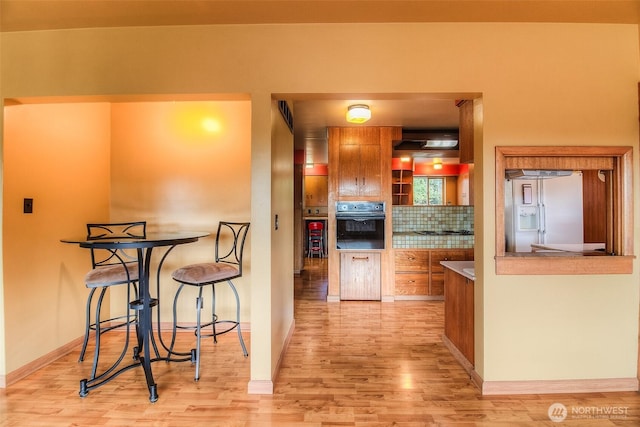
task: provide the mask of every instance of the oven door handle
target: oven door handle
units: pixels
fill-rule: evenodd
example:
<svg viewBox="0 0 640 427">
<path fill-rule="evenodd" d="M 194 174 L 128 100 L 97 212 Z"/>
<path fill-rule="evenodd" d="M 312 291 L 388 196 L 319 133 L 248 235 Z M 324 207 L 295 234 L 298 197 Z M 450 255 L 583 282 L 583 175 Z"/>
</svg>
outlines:
<svg viewBox="0 0 640 427">
<path fill-rule="evenodd" d="M 356 217 L 344 216 L 336 216 L 337 221 L 338 220 L 350 220 L 360 222 L 362 222 L 374 220 L 383 220 L 386 218 L 384 217 L 376 216 L 364 217 L 360 216 Z"/>
</svg>

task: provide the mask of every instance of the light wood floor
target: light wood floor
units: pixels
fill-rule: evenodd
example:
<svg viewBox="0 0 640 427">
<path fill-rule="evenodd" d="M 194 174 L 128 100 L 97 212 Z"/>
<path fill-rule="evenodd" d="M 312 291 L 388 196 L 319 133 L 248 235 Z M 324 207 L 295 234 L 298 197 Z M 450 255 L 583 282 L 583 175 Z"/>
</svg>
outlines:
<svg viewBox="0 0 640 427">
<path fill-rule="evenodd" d="M 202 426 L 459 426 L 517 426 L 564 425 L 587 426 L 640 425 L 640 395 L 634 392 L 563 395 L 540 395 L 483 397 L 441 342 L 443 330 L 443 302 L 404 302 L 391 303 L 359 302 L 326 303 L 326 272 L 320 260 L 314 259 L 295 281 L 295 303 L 296 330 L 284 359 L 273 395 L 250 395 L 246 392 L 250 374 L 249 359 L 244 358 L 235 335 L 224 336 L 216 346 L 205 342 L 200 382 L 193 382 L 194 370 L 190 363 L 154 363 L 154 375 L 158 385 L 159 401 L 150 404 L 141 369 L 131 370 L 83 398 L 78 397 L 78 382 L 90 370 L 90 362 L 76 363 L 79 349 L 0 392 L 0 426 Z M 552 423 L 547 415 L 550 404 L 562 403 L 570 412 L 563 423 Z M 624 416 L 587 416 L 585 411 L 627 408 Z M 105 346 L 115 351 L 123 335 L 112 332 Z M 190 347 L 193 336 L 184 332 L 179 339 L 184 348 Z M 582 415 L 571 415 L 572 410 L 580 411 Z"/>
</svg>

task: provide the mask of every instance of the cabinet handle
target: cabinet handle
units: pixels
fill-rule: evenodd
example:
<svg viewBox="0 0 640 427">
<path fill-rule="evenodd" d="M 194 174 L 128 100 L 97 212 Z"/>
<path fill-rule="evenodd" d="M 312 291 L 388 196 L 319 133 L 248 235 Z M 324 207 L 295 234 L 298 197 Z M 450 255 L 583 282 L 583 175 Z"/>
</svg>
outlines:
<svg viewBox="0 0 640 427">
<path fill-rule="evenodd" d="M 369 257 L 354 257 L 356 256 L 352 257 L 352 261 L 369 261 Z"/>
<path fill-rule="evenodd" d="M 410 261 L 414 261 L 415 259 L 415 257 L 408 257 L 409 262 Z"/>
<path fill-rule="evenodd" d="M 362 185 L 365 186 L 366 186 L 366 179 L 364 176 L 362 179 Z"/>
<path fill-rule="evenodd" d="M 409 280 L 408 283 L 415 283 L 415 280 Z"/>
<path fill-rule="evenodd" d="M 356 188 L 358 185 L 358 179 L 356 176 L 355 181 Z"/>
</svg>

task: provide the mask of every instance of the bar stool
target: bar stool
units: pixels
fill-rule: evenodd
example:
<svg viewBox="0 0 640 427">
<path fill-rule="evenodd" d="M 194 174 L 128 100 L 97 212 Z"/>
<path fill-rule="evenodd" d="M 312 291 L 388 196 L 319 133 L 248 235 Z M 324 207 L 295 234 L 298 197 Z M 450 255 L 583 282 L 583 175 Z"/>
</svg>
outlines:
<svg viewBox="0 0 640 427">
<path fill-rule="evenodd" d="M 308 257 L 312 257 L 316 254 L 318 254 L 320 258 L 324 257 L 324 223 L 317 221 L 313 221 L 308 224 Z"/>
<path fill-rule="evenodd" d="M 86 305 L 86 319 L 84 340 L 78 361 L 83 361 L 85 356 L 91 331 L 95 331 L 95 345 L 91 379 L 96 377 L 100 351 L 100 339 L 102 334 L 111 330 L 126 327 L 125 343 L 119 359 L 124 359 L 129 343 L 129 330 L 131 325 L 137 323 L 137 315 L 129 304 L 132 298 L 132 294 L 137 296 L 138 268 L 137 252 L 123 249 L 92 249 L 91 254 L 92 269 L 85 276 L 86 287 L 90 289 Z M 87 224 L 87 240 L 120 239 L 124 240 L 146 237 L 146 221 L 116 223 L 93 223 Z M 101 315 L 102 304 L 107 290 L 115 286 L 127 286 L 126 307 L 124 313 L 120 313 L 104 320 Z M 92 313 L 93 302 L 95 293 L 98 292 L 95 313 Z"/>
<path fill-rule="evenodd" d="M 200 377 L 201 336 L 213 337 L 213 342 L 217 344 L 217 336 L 221 335 L 236 329 L 244 357 L 248 357 L 248 353 L 242 336 L 240 320 L 240 301 L 238 293 L 232 279 L 241 278 L 243 271 L 243 252 L 246 238 L 250 223 L 219 221 L 215 245 L 215 259 L 211 262 L 187 265 L 176 270 L 172 273 L 172 278 L 180 284 L 174 298 L 173 311 L 173 323 L 172 340 L 168 353 L 179 355 L 189 355 L 185 353 L 174 351 L 177 329 L 194 329 L 196 338 L 196 348 L 190 352 L 191 359 L 195 364 L 195 380 L 198 381 Z M 185 286 L 198 287 L 198 296 L 196 300 L 196 325 L 179 325 L 177 318 L 177 306 L 179 297 Z M 216 313 L 216 285 L 227 283 L 236 298 L 236 318 L 229 320 L 219 319 Z M 202 294 L 204 288 L 211 286 L 212 294 L 211 319 L 202 324 L 201 317 L 204 302 Z M 202 334 L 202 328 L 212 326 L 212 333 Z"/>
</svg>

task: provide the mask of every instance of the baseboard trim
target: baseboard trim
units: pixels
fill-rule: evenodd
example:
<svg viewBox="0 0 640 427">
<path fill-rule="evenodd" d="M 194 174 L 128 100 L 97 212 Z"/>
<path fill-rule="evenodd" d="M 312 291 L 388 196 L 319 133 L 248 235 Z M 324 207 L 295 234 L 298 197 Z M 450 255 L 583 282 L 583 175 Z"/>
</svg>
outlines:
<svg viewBox="0 0 640 427">
<path fill-rule="evenodd" d="M 585 379 L 563 380 L 542 380 L 520 381 L 484 381 L 482 385 L 482 395 L 506 395 L 529 394 L 547 394 L 609 392 L 638 391 L 639 383 L 637 378 L 611 378 L 607 379 Z"/>
<path fill-rule="evenodd" d="M 557 394 L 578 393 L 611 392 L 638 391 L 640 386 L 638 378 L 581 379 L 569 380 L 536 380 L 514 381 L 486 381 L 480 377 L 473 366 L 447 337 L 443 335 L 443 342 L 455 358 L 469 375 L 471 380 L 479 389 L 482 395 L 510 395 L 533 394 Z"/>
<path fill-rule="evenodd" d="M 273 381 L 265 380 L 251 380 L 248 384 L 248 394 L 272 395 L 274 387 Z"/>
<path fill-rule="evenodd" d="M 273 380 L 277 379 L 282 363 L 285 354 L 288 348 L 295 330 L 295 319 L 293 319 L 290 327 L 286 337 L 284 341 L 282 350 L 278 359 L 276 366 L 272 375 Z"/>
<path fill-rule="evenodd" d="M 475 368 L 473 365 L 445 335 L 443 335 L 442 339 L 445 346 L 451 352 L 453 356 L 461 365 L 465 371 L 469 376 L 471 380 L 478 389 L 482 391 L 483 380 L 482 379 L 475 370 Z"/>
<path fill-rule="evenodd" d="M 262 380 L 250 380 L 248 384 L 248 394 L 273 394 L 274 383 L 278 376 L 286 350 L 287 350 L 295 330 L 295 320 L 294 318 L 283 344 L 283 348 L 281 352 L 272 376 L 273 380 L 272 381 Z"/>
<path fill-rule="evenodd" d="M 0 377 L 0 387 L 5 388 L 13 384 L 62 357 L 72 352 L 82 345 L 84 339 L 84 335 L 60 347 L 9 373 L 5 376 Z"/>
</svg>

